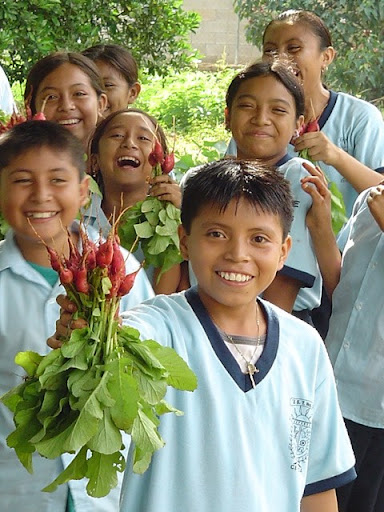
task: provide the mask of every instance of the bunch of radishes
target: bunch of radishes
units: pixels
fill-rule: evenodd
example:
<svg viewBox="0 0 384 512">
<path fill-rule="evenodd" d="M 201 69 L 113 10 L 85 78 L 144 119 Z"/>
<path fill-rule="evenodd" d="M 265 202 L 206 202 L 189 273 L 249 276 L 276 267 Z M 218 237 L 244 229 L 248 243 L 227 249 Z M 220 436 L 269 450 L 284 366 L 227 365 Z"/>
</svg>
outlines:
<svg viewBox="0 0 384 512">
<path fill-rule="evenodd" d="M 68 234 L 69 250 L 69 257 L 60 256 L 55 249 L 47 246 L 52 268 L 58 272 L 61 283 L 72 296 L 74 292 L 87 295 L 93 292 L 97 292 L 96 288 L 101 285 L 104 291 L 108 290 L 104 298 L 120 297 L 127 294 L 133 286 L 135 277 L 139 269 L 132 273 L 126 275 L 125 259 L 121 251 L 117 234 L 112 229 L 107 239 L 98 245 L 89 238 L 84 230 L 80 230 L 82 245 L 82 254 L 77 248 Z"/>
<path fill-rule="evenodd" d="M 173 170 L 175 162 L 174 153 L 172 152 L 165 155 L 161 143 L 156 139 L 153 149 L 148 158 L 149 163 L 153 167 L 154 171 L 154 177 L 162 174 L 169 174 Z"/>
<path fill-rule="evenodd" d="M 26 115 L 19 114 L 14 111 L 6 123 L 0 122 L 0 134 L 5 132 L 9 130 L 14 126 L 22 123 L 26 121 L 32 120 L 41 121 L 46 120 L 45 114 L 41 111 L 33 115 L 32 116 L 31 110 L 27 105 L 26 110 Z"/>
</svg>

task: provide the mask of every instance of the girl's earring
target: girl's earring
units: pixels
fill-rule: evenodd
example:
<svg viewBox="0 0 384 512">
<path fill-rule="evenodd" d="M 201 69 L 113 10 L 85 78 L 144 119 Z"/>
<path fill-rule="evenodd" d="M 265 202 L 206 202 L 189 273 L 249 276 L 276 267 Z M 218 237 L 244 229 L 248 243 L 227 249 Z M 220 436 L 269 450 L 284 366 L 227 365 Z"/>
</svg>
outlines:
<svg viewBox="0 0 384 512">
<path fill-rule="evenodd" d="M 90 173 L 91 177 L 95 179 L 97 178 L 99 171 L 97 165 L 93 164 L 91 166 Z"/>
</svg>

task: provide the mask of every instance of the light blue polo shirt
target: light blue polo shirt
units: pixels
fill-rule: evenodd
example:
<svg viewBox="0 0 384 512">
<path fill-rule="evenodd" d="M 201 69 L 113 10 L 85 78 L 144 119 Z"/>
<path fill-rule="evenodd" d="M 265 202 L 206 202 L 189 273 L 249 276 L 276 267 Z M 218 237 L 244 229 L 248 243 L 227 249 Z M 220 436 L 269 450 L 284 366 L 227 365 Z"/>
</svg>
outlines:
<svg viewBox="0 0 384 512">
<path fill-rule="evenodd" d="M 341 409 L 344 417 L 360 424 L 376 428 L 384 429 L 384 292 L 384 234 L 374 219 L 367 204 L 369 189 L 358 196 L 351 217 L 340 236 L 345 245 L 342 260 L 342 267 L 340 281 L 333 294 L 332 300 L 333 308 L 327 336 L 325 341 L 334 370 Z"/>
<path fill-rule="evenodd" d="M 332 369 L 322 339 L 312 327 L 267 302 L 259 300 L 267 321 L 267 333 L 264 349 L 258 361 L 254 389 L 248 375 L 243 374 L 236 360 L 222 339 L 199 298 L 195 288 L 178 294 L 159 295 L 124 315 L 124 322 L 140 330 L 143 339 L 153 339 L 176 350 L 198 376 L 198 388 L 192 393 L 169 388 L 165 400 L 184 412 L 183 416 L 168 414 L 161 416 L 159 430 L 166 444 L 154 454 L 150 468 L 142 475 L 132 474 L 130 459 L 125 472 L 121 498 L 120 512 L 247 512 L 300 512 L 301 497 L 332 489 L 354 479 L 354 457 L 338 404 Z"/>
</svg>

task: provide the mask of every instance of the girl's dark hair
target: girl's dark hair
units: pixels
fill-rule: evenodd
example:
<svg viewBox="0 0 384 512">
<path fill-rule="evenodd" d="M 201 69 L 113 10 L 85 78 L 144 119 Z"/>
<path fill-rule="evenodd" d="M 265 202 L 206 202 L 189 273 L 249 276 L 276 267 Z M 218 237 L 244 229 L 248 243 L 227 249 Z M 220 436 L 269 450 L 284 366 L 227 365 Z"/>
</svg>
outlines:
<svg viewBox="0 0 384 512">
<path fill-rule="evenodd" d="M 224 211 L 233 199 L 237 201 L 243 198 L 263 212 L 278 215 L 283 229 L 283 240 L 288 235 L 293 218 L 293 200 L 289 183 L 282 174 L 273 168 L 264 167 L 254 162 L 226 158 L 221 160 L 205 164 L 186 180 L 183 192 L 181 211 L 181 220 L 186 232 L 190 233 L 192 223 L 203 207 L 210 205 L 218 207 L 220 211 Z"/>
<path fill-rule="evenodd" d="M 24 100 L 31 107 L 32 114 L 36 113 L 36 106 L 35 104 L 37 91 L 40 84 L 47 76 L 62 65 L 68 63 L 79 67 L 89 78 L 92 86 L 98 97 L 105 92 L 103 82 L 95 63 L 80 53 L 70 52 L 55 52 L 43 58 L 34 64 L 27 77 L 24 95 Z"/>
<path fill-rule="evenodd" d="M 97 125 L 93 135 L 90 140 L 88 153 L 89 157 L 98 154 L 100 140 L 111 121 L 120 114 L 133 112 L 138 113 L 146 117 L 154 126 L 154 134 L 160 143 L 163 149 L 165 156 L 168 152 L 167 139 L 164 131 L 155 118 L 141 109 L 133 108 L 126 108 L 111 113 Z M 103 191 L 103 185 L 101 172 L 96 172 L 98 173 L 94 176 L 101 190 Z"/>
<path fill-rule="evenodd" d="M 259 61 L 249 66 L 235 76 L 227 89 L 226 98 L 226 103 L 229 113 L 231 109 L 235 98 L 242 83 L 252 78 L 259 77 L 273 76 L 277 80 L 285 87 L 294 99 L 296 111 L 296 120 L 299 116 L 304 115 L 305 104 L 303 87 L 297 78 L 292 67 L 292 63 L 288 61 L 280 59 Z"/>
<path fill-rule="evenodd" d="M 321 52 L 327 48 L 327 47 L 332 46 L 332 39 L 329 30 L 321 18 L 311 11 L 301 10 L 295 10 L 288 10 L 281 13 L 268 24 L 264 31 L 262 40 L 264 44 L 266 34 L 270 26 L 277 22 L 286 22 L 306 24 L 313 34 L 319 38 Z"/>
<path fill-rule="evenodd" d="M 102 61 L 116 69 L 125 79 L 130 87 L 138 81 L 138 69 L 137 62 L 129 51 L 120 45 L 114 44 L 97 44 L 82 51 L 83 54 L 94 62 L 98 60 Z"/>
<path fill-rule="evenodd" d="M 16 125 L 6 132 L 0 138 L 0 170 L 8 165 L 16 158 L 32 149 L 38 150 L 44 146 L 60 153 L 68 153 L 74 166 L 78 169 L 80 179 L 84 178 L 86 167 L 86 158 L 83 145 L 80 140 L 65 128 L 57 123 L 50 121 L 37 121 L 31 120 Z"/>
</svg>

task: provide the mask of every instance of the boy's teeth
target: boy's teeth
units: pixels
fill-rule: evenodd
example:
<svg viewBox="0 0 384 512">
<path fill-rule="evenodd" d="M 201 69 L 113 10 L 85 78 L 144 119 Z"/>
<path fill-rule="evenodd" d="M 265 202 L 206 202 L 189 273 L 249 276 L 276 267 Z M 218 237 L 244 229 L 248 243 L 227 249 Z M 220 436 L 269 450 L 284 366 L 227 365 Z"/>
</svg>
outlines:
<svg viewBox="0 0 384 512">
<path fill-rule="evenodd" d="M 249 281 L 252 277 L 249 275 L 242 274 L 236 273 L 222 272 L 218 272 L 219 275 L 224 279 L 229 281 L 244 282 Z"/>
<path fill-rule="evenodd" d="M 79 121 L 79 119 L 66 119 L 64 120 L 60 120 L 59 119 L 58 124 L 64 125 L 68 125 L 77 124 Z"/>
<path fill-rule="evenodd" d="M 54 216 L 55 214 L 56 216 L 56 212 L 29 212 L 28 214 L 27 212 L 27 217 L 32 218 L 49 218 Z"/>
</svg>

